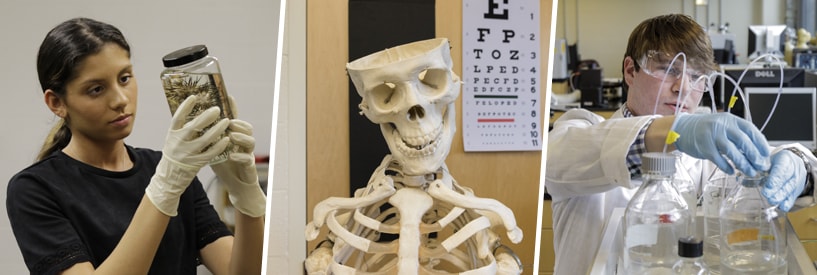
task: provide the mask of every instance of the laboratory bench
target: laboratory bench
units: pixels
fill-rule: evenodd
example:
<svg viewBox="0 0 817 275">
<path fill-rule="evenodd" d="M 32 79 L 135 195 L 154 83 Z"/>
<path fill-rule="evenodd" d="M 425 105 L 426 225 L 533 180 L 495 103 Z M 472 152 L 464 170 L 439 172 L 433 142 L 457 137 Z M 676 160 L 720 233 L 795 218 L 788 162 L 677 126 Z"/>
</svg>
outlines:
<svg viewBox="0 0 817 275">
<path fill-rule="evenodd" d="M 789 224 L 787 235 L 790 250 L 789 257 L 791 263 L 797 263 L 794 267 L 790 265 L 789 274 L 817 274 L 817 236 L 817 206 L 811 207 L 788 213 L 788 220 Z M 553 243 L 553 234 L 551 197 L 546 193 L 543 201 L 541 236 L 540 244 L 539 269 L 537 275 L 552 275 L 555 262 L 555 255 Z M 607 226 L 604 231 L 604 237 L 602 245 L 596 255 L 596 261 L 593 265 L 593 270 L 605 270 L 610 268 L 609 257 L 617 257 L 619 250 L 613 249 L 615 234 L 620 234 L 617 227 L 623 215 L 624 208 L 615 209 L 613 214 L 607 222 Z M 616 274 L 599 272 L 590 274 Z"/>
<path fill-rule="evenodd" d="M 600 274 L 617 274 L 618 263 L 622 249 L 621 244 L 623 236 L 621 223 L 625 208 L 616 208 L 607 221 L 603 233 L 602 242 L 597 252 L 589 274 L 593 275 Z M 788 275 L 810 275 L 817 274 L 817 267 L 814 262 L 814 255 L 810 258 L 804 246 L 803 241 L 800 235 L 796 234 L 795 222 L 790 219 L 787 225 L 787 241 L 788 251 L 787 255 L 788 271 Z M 703 227 L 703 218 L 700 211 L 696 218 L 696 226 Z M 810 230 L 812 235 L 817 234 L 812 228 L 800 228 L 802 232 L 807 232 L 805 230 Z M 701 227 L 698 232 L 704 232 Z"/>
</svg>

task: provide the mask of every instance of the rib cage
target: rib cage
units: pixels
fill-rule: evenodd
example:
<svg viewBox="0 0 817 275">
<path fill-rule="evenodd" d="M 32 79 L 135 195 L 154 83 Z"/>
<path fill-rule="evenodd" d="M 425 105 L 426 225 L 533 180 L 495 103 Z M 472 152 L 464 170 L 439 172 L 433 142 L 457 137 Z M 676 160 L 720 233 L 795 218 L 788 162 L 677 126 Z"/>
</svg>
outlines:
<svg viewBox="0 0 817 275">
<path fill-rule="evenodd" d="M 353 198 L 329 198 L 316 205 L 314 219 L 307 227 L 307 239 L 313 240 L 324 223 L 329 229 L 328 237 L 312 251 L 305 262 L 308 274 L 520 274 L 522 270 L 521 264 L 515 254 L 500 243 L 500 237 L 491 229 L 504 225 L 512 242 L 521 241 L 521 233 L 510 210 L 498 201 L 476 197 L 471 189 L 459 185 L 450 175 L 444 165 L 436 174 L 424 176 L 404 176 L 391 156 L 387 156 L 372 175 L 366 187 L 356 190 Z M 401 212 L 414 211 L 421 201 L 431 201 L 422 213 L 416 226 L 406 225 L 412 217 L 401 217 Z M 468 201 L 446 201 L 451 198 Z M 461 205 L 478 206 L 473 208 L 466 208 Z"/>
</svg>

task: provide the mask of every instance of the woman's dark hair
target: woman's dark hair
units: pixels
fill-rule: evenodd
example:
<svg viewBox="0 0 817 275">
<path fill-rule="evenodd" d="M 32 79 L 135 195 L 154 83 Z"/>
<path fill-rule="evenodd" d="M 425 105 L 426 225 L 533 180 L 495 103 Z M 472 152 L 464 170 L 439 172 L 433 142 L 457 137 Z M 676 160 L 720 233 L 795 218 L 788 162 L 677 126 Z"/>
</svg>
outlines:
<svg viewBox="0 0 817 275">
<path fill-rule="evenodd" d="M 64 100 L 66 92 L 66 84 L 75 78 L 77 68 L 86 57 L 98 53 L 106 43 L 113 43 L 121 47 L 130 55 L 130 47 L 120 30 L 109 24 L 87 18 L 74 18 L 61 23 L 48 32 L 39 49 L 37 57 L 37 68 L 39 80 L 43 92 L 49 89 Z M 71 133 L 68 125 L 69 121 L 60 120 L 48 135 L 36 160 L 40 160 L 54 152 L 63 148 L 67 145 L 71 137 Z"/>
</svg>

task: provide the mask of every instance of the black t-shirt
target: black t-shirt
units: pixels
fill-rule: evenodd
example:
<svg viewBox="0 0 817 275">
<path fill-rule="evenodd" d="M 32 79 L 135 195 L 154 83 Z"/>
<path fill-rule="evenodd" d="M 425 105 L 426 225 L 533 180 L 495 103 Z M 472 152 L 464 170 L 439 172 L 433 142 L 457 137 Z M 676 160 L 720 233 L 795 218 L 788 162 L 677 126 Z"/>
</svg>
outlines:
<svg viewBox="0 0 817 275">
<path fill-rule="evenodd" d="M 27 266 L 32 274 L 52 274 L 57 273 L 77 263 L 88 261 L 96 268 L 108 257 L 120 240 L 131 221 L 138 205 L 161 157 L 161 152 L 127 146 L 128 153 L 134 165 L 130 170 L 122 172 L 107 171 L 80 162 L 59 151 L 17 173 L 9 182 L 6 203 L 11 226 Z M 194 179 L 188 188 L 181 196 L 177 216 L 171 218 L 150 269 L 150 274 L 196 274 L 196 268 L 200 263 L 198 250 L 219 238 L 231 234 L 212 207 L 198 179 Z"/>
</svg>

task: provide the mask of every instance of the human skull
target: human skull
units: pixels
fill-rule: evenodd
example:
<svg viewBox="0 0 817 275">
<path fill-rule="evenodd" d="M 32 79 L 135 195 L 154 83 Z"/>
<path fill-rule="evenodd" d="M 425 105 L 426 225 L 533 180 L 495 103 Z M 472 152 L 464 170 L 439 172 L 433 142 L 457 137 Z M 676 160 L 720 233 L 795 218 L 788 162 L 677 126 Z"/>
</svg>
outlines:
<svg viewBox="0 0 817 275">
<path fill-rule="evenodd" d="M 458 97 L 461 83 L 459 77 L 453 72 L 448 40 L 444 38 L 437 38 L 405 44 L 368 55 L 347 64 L 347 70 L 362 100 L 359 106 L 362 112 L 370 121 L 379 124 L 393 157 L 401 166 L 404 173 L 408 175 L 421 175 L 436 172 L 442 165 L 450 149 L 452 139 L 456 129 L 454 100 Z"/>
</svg>

